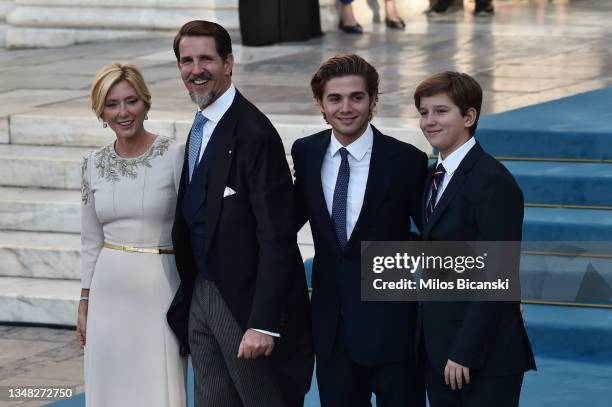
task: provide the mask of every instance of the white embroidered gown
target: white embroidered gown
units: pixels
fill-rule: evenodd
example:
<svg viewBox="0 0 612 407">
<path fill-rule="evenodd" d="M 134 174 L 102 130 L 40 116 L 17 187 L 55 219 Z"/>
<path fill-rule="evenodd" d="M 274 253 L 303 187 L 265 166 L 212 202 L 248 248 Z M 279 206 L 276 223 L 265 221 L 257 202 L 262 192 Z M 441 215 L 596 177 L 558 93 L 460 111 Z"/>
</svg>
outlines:
<svg viewBox="0 0 612 407">
<path fill-rule="evenodd" d="M 83 288 L 90 288 L 85 351 L 85 387 L 87 407 L 182 407 L 186 405 L 186 360 L 179 356 L 179 343 L 166 321 L 166 313 L 179 285 L 179 279 L 173 255 L 165 255 L 128 252 L 104 248 L 102 243 L 139 247 L 172 247 L 171 234 L 184 147 L 168 138 L 159 135 L 147 152 L 140 157 L 125 159 L 117 155 L 112 144 L 90 154 L 85 158 L 83 167 L 82 206 L 82 240 L 81 259 Z"/>
</svg>

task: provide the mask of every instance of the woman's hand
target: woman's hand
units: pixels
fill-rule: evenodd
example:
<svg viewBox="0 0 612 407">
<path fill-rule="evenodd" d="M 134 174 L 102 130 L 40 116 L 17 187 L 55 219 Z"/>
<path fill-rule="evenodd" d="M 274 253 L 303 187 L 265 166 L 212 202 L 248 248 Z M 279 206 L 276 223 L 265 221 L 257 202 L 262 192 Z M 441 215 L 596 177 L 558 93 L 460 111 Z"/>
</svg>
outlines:
<svg viewBox="0 0 612 407">
<path fill-rule="evenodd" d="M 80 300 L 79 302 L 77 320 L 77 338 L 79 342 L 81 349 L 86 345 L 86 329 L 87 319 L 88 305 L 88 301 L 84 300 Z M 85 294 L 88 296 L 88 292 Z"/>
</svg>

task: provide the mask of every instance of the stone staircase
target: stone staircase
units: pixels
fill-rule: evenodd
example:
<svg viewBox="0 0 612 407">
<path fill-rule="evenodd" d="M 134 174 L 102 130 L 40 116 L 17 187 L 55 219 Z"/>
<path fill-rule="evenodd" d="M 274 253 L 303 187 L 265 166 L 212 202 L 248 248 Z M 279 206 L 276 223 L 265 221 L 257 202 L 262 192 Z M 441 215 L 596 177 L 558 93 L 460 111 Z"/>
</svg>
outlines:
<svg viewBox="0 0 612 407">
<path fill-rule="evenodd" d="M 80 285 L 79 257 L 80 243 L 80 174 L 82 159 L 86 152 L 111 141 L 113 137 L 111 130 L 101 128 L 91 114 L 85 115 L 83 111 L 53 111 L 44 113 L 15 114 L 8 118 L 6 136 L 0 145 L 0 322 L 16 322 L 67 325 L 74 325 Z M 288 155 L 293 140 L 325 128 L 321 117 L 279 115 L 270 117 L 281 135 Z M 375 123 L 387 133 L 414 144 L 427 151 L 428 147 L 414 120 L 397 120 L 380 118 Z M 191 123 L 187 120 L 160 119 L 147 121 L 147 129 L 184 141 Z M 309 227 L 305 226 L 297 237 L 304 260 L 314 255 Z M 173 116 L 169 111 L 155 116 Z"/>
<path fill-rule="evenodd" d="M 524 194 L 526 206 L 522 239 L 529 245 L 545 247 L 538 255 L 523 257 L 521 278 L 523 299 L 552 302 L 596 304 L 612 308 L 612 173 L 611 112 L 606 102 L 612 97 L 612 88 L 605 88 L 485 117 L 479 125 L 478 138 L 485 149 L 502 160 L 503 164 L 513 173 Z"/>
<path fill-rule="evenodd" d="M 6 18 L 9 13 L 14 7 L 13 0 L 0 0 L 0 50 L 6 46 L 6 33 L 8 29 L 8 25 L 6 23 Z"/>
<path fill-rule="evenodd" d="M 79 290 L 80 166 L 86 152 L 111 141 L 114 137 L 109 129 L 102 129 L 91 113 L 84 110 L 49 110 L 13 114 L 0 123 L 0 174 L 0 322 L 14 322 L 73 325 Z M 612 167 L 608 144 L 602 132 L 575 134 L 570 132 L 552 142 L 550 132 L 506 134 L 504 120 L 514 123 L 521 122 L 524 112 L 516 111 L 483 117 L 478 137 L 484 147 L 502 160 L 516 178 L 524 193 L 526 202 L 524 232 L 525 240 L 574 241 L 608 241 L 612 230 Z M 603 281 L 612 278 L 612 261 L 606 259 L 524 256 L 523 289 L 529 299 L 552 299 L 573 301 L 580 293 L 589 264 L 598 270 Z M 294 140 L 326 127 L 319 116 L 269 115 L 283 139 L 287 154 Z M 431 154 L 431 149 L 422 135 L 415 119 L 375 118 L 374 124 L 387 134 L 411 143 Z M 147 129 L 183 141 L 190 127 L 189 114 L 163 111 L 154 113 L 158 119 L 147 121 Z M 297 236 L 304 260 L 314 255 L 310 231 L 307 225 Z M 516 150 L 517 138 L 525 140 L 522 149 Z M 541 118 L 538 109 L 546 108 L 548 104 L 533 107 Z"/>
</svg>

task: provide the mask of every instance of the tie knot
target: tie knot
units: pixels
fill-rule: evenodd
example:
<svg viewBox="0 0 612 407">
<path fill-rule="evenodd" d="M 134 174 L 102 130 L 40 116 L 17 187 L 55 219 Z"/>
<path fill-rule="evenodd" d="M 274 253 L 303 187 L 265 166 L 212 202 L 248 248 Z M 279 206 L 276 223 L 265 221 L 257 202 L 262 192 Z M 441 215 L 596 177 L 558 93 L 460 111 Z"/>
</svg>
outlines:
<svg viewBox="0 0 612 407">
<path fill-rule="evenodd" d="M 339 149 L 339 152 L 342 158 L 342 159 L 346 159 L 349 153 L 347 149 L 343 147 Z"/>
<path fill-rule="evenodd" d="M 198 127 L 203 126 L 206 121 L 208 120 L 203 114 L 201 111 L 197 111 L 196 114 L 194 121 L 194 127 Z"/>
<path fill-rule="evenodd" d="M 438 164 L 435 170 L 434 175 L 435 176 L 440 176 L 446 173 L 446 171 L 443 165 L 441 163 L 439 164 Z"/>
</svg>

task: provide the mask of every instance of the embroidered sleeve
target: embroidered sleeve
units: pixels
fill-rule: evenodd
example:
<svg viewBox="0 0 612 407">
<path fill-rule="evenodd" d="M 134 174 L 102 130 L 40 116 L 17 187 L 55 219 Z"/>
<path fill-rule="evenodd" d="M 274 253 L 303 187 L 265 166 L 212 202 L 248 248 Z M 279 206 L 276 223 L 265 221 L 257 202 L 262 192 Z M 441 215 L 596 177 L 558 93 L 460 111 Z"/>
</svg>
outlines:
<svg viewBox="0 0 612 407">
<path fill-rule="evenodd" d="M 91 188 L 91 168 L 94 158 L 93 154 L 89 154 L 84 160 L 82 170 L 83 179 L 82 184 L 81 224 L 81 274 L 82 288 L 89 288 L 93 277 L 96 262 L 104 242 L 104 236 L 102 226 L 98 219 L 95 208 L 95 197 Z"/>
<path fill-rule="evenodd" d="M 81 199 L 83 205 L 87 205 L 89 200 L 90 188 L 89 181 L 86 176 L 88 167 L 89 155 L 84 157 L 81 170 L 82 181 L 81 188 Z"/>
</svg>

